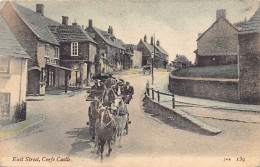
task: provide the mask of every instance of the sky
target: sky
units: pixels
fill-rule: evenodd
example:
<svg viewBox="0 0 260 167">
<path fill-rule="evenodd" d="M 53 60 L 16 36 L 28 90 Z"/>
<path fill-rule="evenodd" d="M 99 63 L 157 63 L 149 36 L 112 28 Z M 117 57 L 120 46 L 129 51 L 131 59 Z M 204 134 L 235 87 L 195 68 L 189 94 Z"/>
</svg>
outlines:
<svg viewBox="0 0 260 167">
<path fill-rule="evenodd" d="M 161 46 L 169 52 L 169 60 L 174 60 L 176 54 L 181 54 L 187 56 L 193 63 L 195 60 L 195 53 L 193 53 L 197 46 L 196 40 L 198 36 L 198 33 L 204 33 L 216 20 L 216 9 L 226 9 L 227 14 L 227 18 L 232 24 L 237 22 L 242 21 L 246 18 L 248 19 L 254 14 L 258 7 L 260 2 L 257 0 L 175 0 L 171 1 L 167 0 L 156 1 L 142 0 L 144 1 L 124 0 L 101 0 L 97 1 L 92 0 L 56 1 L 44 0 L 46 1 L 18 1 L 18 3 L 35 11 L 35 7 L 38 2 L 44 4 L 44 8 L 45 16 L 61 23 L 62 19 L 62 16 L 69 16 L 69 24 L 75 21 L 80 25 L 88 26 L 88 20 L 93 19 L 93 26 L 105 30 L 107 30 L 109 26 L 113 26 L 113 31 L 116 37 L 123 40 L 127 44 L 138 44 L 145 34 L 147 35 L 147 41 L 150 42 L 151 36 L 155 34 L 156 41 L 158 38 Z"/>
</svg>

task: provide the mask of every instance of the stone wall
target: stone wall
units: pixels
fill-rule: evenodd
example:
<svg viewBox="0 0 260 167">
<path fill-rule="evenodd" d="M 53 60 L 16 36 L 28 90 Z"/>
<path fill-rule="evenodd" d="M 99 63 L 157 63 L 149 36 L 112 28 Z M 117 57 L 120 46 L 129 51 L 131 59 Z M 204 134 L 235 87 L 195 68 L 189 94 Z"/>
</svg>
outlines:
<svg viewBox="0 0 260 167">
<path fill-rule="evenodd" d="M 146 113 L 153 114 L 158 119 L 164 122 L 173 127 L 182 129 L 205 135 L 214 135 L 218 134 L 222 131 L 218 129 L 212 129 L 211 126 L 186 113 L 184 115 L 183 112 L 176 109 L 169 108 L 158 103 L 152 100 L 148 97 L 145 95 L 143 99 L 143 104 L 144 110 Z"/>
<path fill-rule="evenodd" d="M 243 103 L 256 104 L 260 104 L 260 37 L 259 33 L 252 33 L 248 34 L 239 34 L 239 57 L 240 67 L 239 80 L 240 78 L 239 84 L 239 88 L 241 100 Z"/>
<path fill-rule="evenodd" d="M 169 81 L 169 88 L 170 92 L 171 92 L 178 95 L 185 96 L 215 100 L 219 101 L 236 103 L 240 103 L 239 97 L 238 86 L 238 79 L 225 79 L 203 78 L 194 78 L 178 77 L 171 75 L 170 74 Z"/>
</svg>

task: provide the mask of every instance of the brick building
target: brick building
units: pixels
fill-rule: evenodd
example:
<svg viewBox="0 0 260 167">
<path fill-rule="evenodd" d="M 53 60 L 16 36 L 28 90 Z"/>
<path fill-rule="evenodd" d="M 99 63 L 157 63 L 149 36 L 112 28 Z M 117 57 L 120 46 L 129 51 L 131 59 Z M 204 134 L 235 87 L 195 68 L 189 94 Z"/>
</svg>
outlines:
<svg viewBox="0 0 260 167">
<path fill-rule="evenodd" d="M 51 30 L 60 45 L 60 64 L 65 67 L 75 70 L 71 72 L 69 79 L 69 85 L 73 86 L 76 85 L 76 86 L 85 83 L 89 83 L 90 79 L 95 73 L 94 63 L 95 57 L 97 53 L 97 46 L 96 48 L 97 43 L 86 33 L 84 29 L 76 23 L 71 24 L 73 25 L 68 25 L 68 16 L 62 16 L 62 25 L 58 26 L 54 26 L 50 27 Z"/>
<path fill-rule="evenodd" d="M 8 1 L 3 8 L 1 12 L 2 15 L 15 36 L 25 50 L 32 58 L 28 61 L 28 71 L 27 90 L 27 94 L 45 94 L 45 88 L 49 86 L 52 87 L 56 87 L 63 86 L 67 87 L 67 80 L 70 73 L 71 69 L 64 67 L 60 66 L 60 43 L 59 43 L 50 29 L 51 26 L 60 26 L 61 24 L 48 18 L 44 16 L 44 5 L 40 4 L 36 4 L 36 12 L 22 6 L 14 2 Z"/>
<path fill-rule="evenodd" d="M 129 67 L 125 65 L 128 63 L 129 57 L 132 57 L 126 53 L 126 48 L 123 47 L 123 42 L 115 37 L 112 26 L 109 26 L 108 31 L 104 31 L 97 28 L 93 26 L 93 22 L 90 18 L 88 28 L 87 26 L 86 31 L 92 39 L 96 41 L 98 45 L 97 46 L 98 55 L 97 60 L 98 63 L 100 59 L 100 63 L 101 63 L 99 67 L 95 67 L 97 68 L 102 72 L 109 72 L 115 70 L 119 70 L 126 69 Z"/>
<path fill-rule="evenodd" d="M 151 64 L 152 60 L 152 57 L 155 51 L 154 63 L 154 67 L 159 68 L 166 68 L 166 66 L 168 63 L 169 55 L 165 49 L 161 46 L 159 40 L 156 41 L 156 45 L 152 36 L 151 38 L 151 42 L 149 43 L 147 42 L 147 38 L 145 34 L 144 39 L 144 40 L 141 39 L 137 46 L 137 50 L 142 52 L 142 66 L 146 65 L 147 64 Z"/>
<path fill-rule="evenodd" d="M 260 104 L 260 1 L 259 3 L 259 7 L 257 11 L 255 13 L 242 27 L 242 28 L 238 34 L 239 44 L 239 85 L 240 98 L 242 102 L 246 103 L 255 104 Z"/>
<path fill-rule="evenodd" d="M 225 9 L 221 9 L 216 11 L 216 20 L 203 34 L 199 34 L 197 41 L 197 50 L 193 52 L 197 53 L 196 54 L 196 62 L 197 66 L 211 66 L 218 65 L 235 64 L 237 63 L 238 49 L 238 29 L 235 27 L 227 20 L 226 15 L 226 11 Z"/>
</svg>

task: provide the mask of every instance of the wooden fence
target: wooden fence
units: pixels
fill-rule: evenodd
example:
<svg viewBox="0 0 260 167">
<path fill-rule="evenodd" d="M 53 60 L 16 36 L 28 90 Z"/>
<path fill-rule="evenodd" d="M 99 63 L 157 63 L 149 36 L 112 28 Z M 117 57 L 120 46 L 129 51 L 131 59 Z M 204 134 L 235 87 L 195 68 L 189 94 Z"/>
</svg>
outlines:
<svg viewBox="0 0 260 167">
<path fill-rule="evenodd" d="M 157 101 L 159 105 L 162 101 L 161 102 L 161 97 L 164 96 L 173 97 L 171 98 L 172 104 L 172 108 L 175 108 L 175 98 L 174 94 L 172 94 L 161 92 L 158 90 L 154 90 L 154 88 L 149 88 L 149 85 L 146 85 L 146 95 L 151 98 L 152 98 L 152 100 L 156 100 L 156 97 L 155 97 L 157 94 Z M 151 97 L 150 96 L 151 94 Z"/>
</svg>

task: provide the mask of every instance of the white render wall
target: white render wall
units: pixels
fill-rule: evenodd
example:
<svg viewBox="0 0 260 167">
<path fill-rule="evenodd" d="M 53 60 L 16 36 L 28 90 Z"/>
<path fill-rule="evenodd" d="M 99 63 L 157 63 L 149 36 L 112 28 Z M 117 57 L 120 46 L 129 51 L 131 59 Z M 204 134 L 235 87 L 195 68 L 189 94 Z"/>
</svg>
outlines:
<svg viewBox="0 0 260 167">
<path fill-rule="evenodd" d="M 134 54 L 132 58 L 133 62 L 133 66 L 132 64 L 133 68 L 141 68 L 142 66 L 142 52 L 140 51 L 134 50 Z"/>
<path fill-rule="evenodd" d="M 20 103 L 26 99 L 26 93 L 27 73 L 27 59 L 21 58 L 17 58 L 11 57 L 10 60 L 10 70 L 9 74 L 0 74 L 0 93 L 10 93 L 10 115 L 11 117 L 14 113 L 14 108 L 19 102 L 19 97 L 20 99 Z"/>
</svg>

